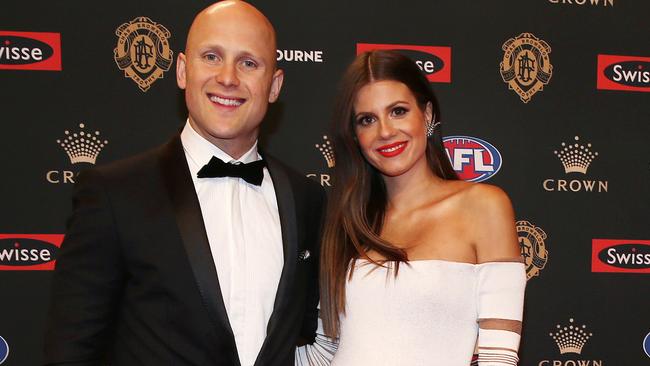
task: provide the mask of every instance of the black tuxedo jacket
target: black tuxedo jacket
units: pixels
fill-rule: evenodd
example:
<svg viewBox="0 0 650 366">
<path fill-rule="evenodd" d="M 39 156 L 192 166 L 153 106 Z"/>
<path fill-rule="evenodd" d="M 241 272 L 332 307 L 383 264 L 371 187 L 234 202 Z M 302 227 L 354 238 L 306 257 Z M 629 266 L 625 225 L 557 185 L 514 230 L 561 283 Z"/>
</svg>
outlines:
<svg viewBox="0 0 650 366">
<path fill-rule="evenodd" d="M 45 364 L 50 365 L 103 365 L 128 366 L 197 365 L 240 365 L 233 335 L 226 312 L 213 259 L 218 253 L 211 253 L 198 201 L 179 136 L 167 144 L 141 155 L 82 173 L 75 187 L 73 213 L 68 223 L 68 231 L 60 250 L 53 279 L 51 304 L 45 342 Z M 296 341 L 299 337 L 314 340 L 317 320 L 319 234 L 324 195 L 320 186 L 265 154 L 278 203 L 284 252 L 284 263 L 271 317 L 267 326 L 267 336 L 256 361 L 255 366 L 293 365 Z"/>
</svg>

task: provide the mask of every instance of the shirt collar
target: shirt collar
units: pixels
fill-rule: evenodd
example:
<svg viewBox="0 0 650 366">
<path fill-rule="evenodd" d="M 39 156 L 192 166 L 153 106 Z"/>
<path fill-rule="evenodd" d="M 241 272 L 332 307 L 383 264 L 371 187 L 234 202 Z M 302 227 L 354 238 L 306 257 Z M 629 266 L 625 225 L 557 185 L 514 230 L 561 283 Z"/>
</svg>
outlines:
<svg viewBox="0 0 650 366">
<path fill-rule="evenodd" d="M 225 152 L 204 138 L 195 131 L 190 124 L 188 118 L 180 136 L 183 147 L 192 160 L 200 167 L 208 163 L 210 159 L 214 156 L 225 162 L 237 161 L 244 163 L 249 163 L 261 159 L 258 153 L 256 140 L 252 147 L 238 159 L 235 159 Z"/>
</svg>

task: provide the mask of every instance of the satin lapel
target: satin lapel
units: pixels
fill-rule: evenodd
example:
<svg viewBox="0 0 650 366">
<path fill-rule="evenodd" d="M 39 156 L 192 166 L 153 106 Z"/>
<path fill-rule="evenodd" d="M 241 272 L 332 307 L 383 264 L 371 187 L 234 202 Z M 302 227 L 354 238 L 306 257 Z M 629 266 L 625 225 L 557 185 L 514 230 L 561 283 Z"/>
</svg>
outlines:
<svg viewBox="0 0 650 366">
<path fill-rule="evenodd" d="M 161 161 L 164 182 L 171 199 L 176 220 L 189 261 L 204 304 L 206 307 L 212 321 L 219 330 L 216 334 L 221 334 L 225 331 L 227 336 L 232 340 L 232 349 L 236 349 L 233 333 L 229 322 L 222 295 L 200 208 L 183 149 L 180 138 L 177 136 L 166 145 Z"/>
<path fill-rule="evenodd" d="M 272 179 L 278 205 L 282 236 L 284 259 L 284 264 L 274 303 L 274 309 L 269 321 L 267 328 L 267 337 L 260 352 L 262 354 L 268 343 L 273 337 L 274 330 L 279 324 L 289 304 L 289 296 L 293 287 L 296 267 L 298 246 L 297 237 L 296 207 L 291 183 L 284 168 L 273 158 L 265 156 L 267 163 L 268 169 Z"/>
</svg>

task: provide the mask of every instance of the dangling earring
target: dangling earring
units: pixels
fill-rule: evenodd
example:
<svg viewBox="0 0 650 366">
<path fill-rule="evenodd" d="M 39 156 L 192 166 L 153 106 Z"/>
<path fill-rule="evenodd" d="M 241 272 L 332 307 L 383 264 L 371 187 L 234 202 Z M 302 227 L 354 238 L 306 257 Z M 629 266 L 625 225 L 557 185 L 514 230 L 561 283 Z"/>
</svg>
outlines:
<svg viewBox="0 0 650 366">
<path fill-rule="evenodd" d="M 427 138 L 431 137 L 434 135 L 434 131 L 439 124 L 440 126 L 440 122 L 427 121 L 425 124 L 426 128 L 426 134 Z"/>
</svg>

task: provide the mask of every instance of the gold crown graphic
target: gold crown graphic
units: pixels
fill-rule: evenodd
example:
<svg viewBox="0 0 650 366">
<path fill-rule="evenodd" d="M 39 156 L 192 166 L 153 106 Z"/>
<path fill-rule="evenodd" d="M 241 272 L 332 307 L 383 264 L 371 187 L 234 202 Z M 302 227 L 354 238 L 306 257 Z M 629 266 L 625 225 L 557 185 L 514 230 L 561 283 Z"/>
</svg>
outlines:
<svg viewBox="0 0 650 366">
<path fill-rule="evenodd" d="M 321 144 L 315 144 L 315 146 L 322 154 L 327 163 L 328 168 L 331 168 L 335 166 L 335 159 L 333 151 L 333 148 L 327 136 L 323 136 L 323 138 L 324 142 Z"/>
<path fill-rule="evenodd" d="M 95 164 L 97 157 L 103 148 L 109 141 L 99 139 L 100 132 L 95 130 L 94 134 L 84 131 L 85 125 L 81 122 L 79 126 L 82 130 L 75 132 L 65 131 L 65 137 L 56 141 L 65 151 L 69 157 L 72 164 L 85 163 Z"/>
<path fill-rule="evenodd" d="M 580 137 L 576 136 L 574 137 L 575 143 L 572 144 L 562 143 L 562 149 L 554 151 L 554 154 L 558 156 L 564 167 L 566 173 L 576 172 L 586 174 L 588 168 L 591 163 L 599 154 L 590 150 L 592 146 L 590 142 L 585 145 L 578 143 Z"/>
<path fill-rule="evenodd" d="M 569 319 L 570 325 L 562 327 L 559 323 L 556 327 L 558 331 L 554 333 L 548 333 L 555 341 L 559 349 L 561 354 L 570 353 L 580 354 L 584 345 L 593 334 L 586 331 L 586 325 L 578 326 L 573 324 L 575 319 L 571 318 Z"/>
</svg>

